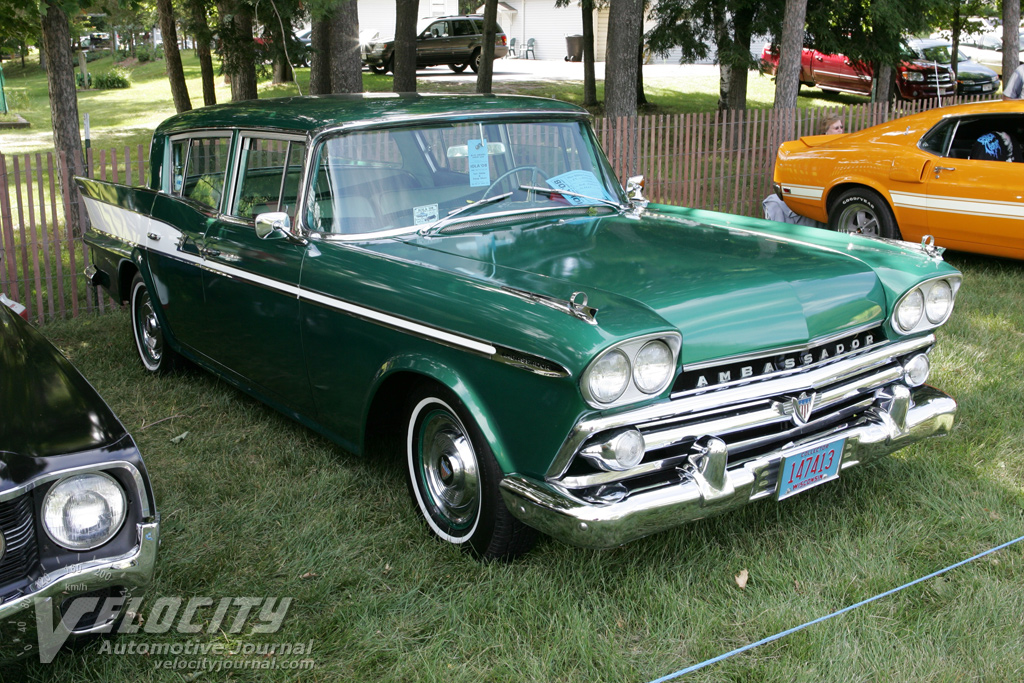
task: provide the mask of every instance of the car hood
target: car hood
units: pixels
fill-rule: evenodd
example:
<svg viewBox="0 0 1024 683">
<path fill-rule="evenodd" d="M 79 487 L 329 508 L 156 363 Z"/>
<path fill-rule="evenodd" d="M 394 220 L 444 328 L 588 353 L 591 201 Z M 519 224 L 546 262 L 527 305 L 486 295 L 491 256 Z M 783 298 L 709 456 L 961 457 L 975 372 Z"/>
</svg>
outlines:
<svg viewBox="0 0 1024 683">
<path fill-rule="evenodd" d="M 765 230 L 702 223 L 669 214 L 648 213 L 641 219 L 619 216 L 580 219 L 494 231 L 417 239 L 418 246 L 482 264 L 476 270 L 501 284 L 564 300 L 577 291 L 586 293 L 590 305 L 599 309 L 596 318 L 599 327 L 628 302 L 652 311 L 683 335 L 683 362 L 689 363 L 793 345 L 885 319 L 885 291 L 872 268 L 850 254 Z"/>
<path fill-rule="evenodd" d="M 0 451 L 32 457 L 43 457 L 73 453 L 102 447 L 119 441 L 126 433 L 123 427 L 103 400 L 72 364 L 38 332 L 4 306 L 0 306 L 0 393 Z"/>
</svg>

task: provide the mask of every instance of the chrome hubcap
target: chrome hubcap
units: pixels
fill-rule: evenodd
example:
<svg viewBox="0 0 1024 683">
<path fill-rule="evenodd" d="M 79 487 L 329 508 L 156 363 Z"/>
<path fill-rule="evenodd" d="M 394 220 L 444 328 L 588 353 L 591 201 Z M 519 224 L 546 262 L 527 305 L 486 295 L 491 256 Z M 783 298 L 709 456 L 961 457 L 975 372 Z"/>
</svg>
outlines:
<svg viewBox="0 0 1024 683">
<path fill-rule="evenodd" d="M 141 339 L 146 352 L 154 361 L 159 361 L 162 356 L 162 335 L 158 321 L 148 293 L 143 295 L 139 307 L 139 326 Z"/>
<path fill-rule="evenodd" d="M 472 522 L 478 509 L 479 479 L 475 452 L 460 424 L 448 412 L 436 411 L 426 417 L 421 428 L 420 449 L 420 458 L 425 488 L 438 514 L 454 527 L 463 527 Z"/>
<path fill-rule="evenodd" d="M 863 204 L 853 204 L 844 209 L 839 222 L 839 231 L 854 234 L 874 236 L 879 236 L 879 224 L 878 219 L 874 212 Z"/>
</svg>

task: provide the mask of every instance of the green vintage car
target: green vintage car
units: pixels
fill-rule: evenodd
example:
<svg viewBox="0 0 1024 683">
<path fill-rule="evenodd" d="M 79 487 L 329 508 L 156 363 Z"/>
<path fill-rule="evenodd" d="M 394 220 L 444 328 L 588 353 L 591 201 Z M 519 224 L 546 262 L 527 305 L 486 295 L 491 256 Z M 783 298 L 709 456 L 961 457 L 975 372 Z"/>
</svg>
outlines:
<svg viewBox="0 0 1024 683">
<path fill-rule="evenodd" d="M 643 201 L 634 183 L 624 192 L 597 142 L 584 110 L 563 102 L 512 96 L 428 96 L 387 94 L 274 99 L 214 106 L 171 117 L 153 134 L 150 186 L 136 188 L 79 178 L 90 217 L 91 280 L 130 305 L 135 342 L 145 369 L 161 373 L 185 357 L 356 453 L 403 454 L 413 503 L 435 535 L 488 559 L 528 550 L 538 531 L 578 546 L 609 547 L 762 499 L 784 499 L 918 440 L 950 431 L 956 401 L 927 384 L 935 329 L 948 319 L 961 278 L 931 243 L 888 242 Z"/>
</svg>

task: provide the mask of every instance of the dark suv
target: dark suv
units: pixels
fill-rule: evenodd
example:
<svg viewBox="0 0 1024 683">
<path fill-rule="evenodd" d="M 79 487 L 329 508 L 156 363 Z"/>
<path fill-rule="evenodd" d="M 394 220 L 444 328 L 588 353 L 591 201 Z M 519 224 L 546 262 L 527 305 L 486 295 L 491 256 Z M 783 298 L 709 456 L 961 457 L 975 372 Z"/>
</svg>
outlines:
<svg viewBox="0 0 1024 683">
<path fill-rule="evenodd" d="M 483 17 L 479 15 L 437 17 L 416 37 L 417 69 L 446 63 L 455 73 L 461 73 L 468 65 L 475 72 L 479 70 L 483 33 Z M 383 38 L 376 38 L 361 45 L 362 61 L 375 73 L 381 74 L 392 71 L 394 66 L 394 36 Z M 494 58 L 502 58 L 508 53 L 507 38 L 500 26 L 496 26 Z"/>
</svg>

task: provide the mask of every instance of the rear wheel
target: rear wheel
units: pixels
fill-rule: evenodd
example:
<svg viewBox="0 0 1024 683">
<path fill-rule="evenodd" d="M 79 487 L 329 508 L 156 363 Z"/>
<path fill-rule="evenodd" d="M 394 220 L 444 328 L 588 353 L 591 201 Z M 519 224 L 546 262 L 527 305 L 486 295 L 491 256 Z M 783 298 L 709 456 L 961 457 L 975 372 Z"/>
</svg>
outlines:
<svg viewBox="0 0 1024 683">
<path fill-rule="evenodd" d="M 474 73 L 480 72 L 479 71 L 481 63 L 481 51 L 478 47 L 473 53 L 470 59 L 470 65 Z"/>
<path fill-rule="evenodd" d="M 838 232 L 893 239 L 901 239 L 894 215 L 885 200 L 877 193 L 867 188 L 857 187 L 843 191 L 832 203 L 828 215 L 829 228 Z"/>
<path fill-rule="evenodd" d="M 372 73 L 376 74 L 381 75 L 385 74 L 387 70 L 387 65 L 368 65 L 368 66 Z"/>
<path fill-rule="evenodd" d="M 498 489 L 502 473 L 486 441 L 458 398 L 449 390 L 437 385 L 425 385 L 413 391 L 407 403 L 406 454 L 409 490 L 416 508 L 434 534 L 443 540 L 457 545 L 483 559 L 509 558 L 528 551 L 535 541 L 536 532 L 513 517 L 506 507 Z"/>
<path fill-rule="evenodd" d="M 455 73 L 461 73 L 465 71 L 468 65 L 469 64 L 448 64 L 449 68 Z"/>
<path fill-rule="evenodd" d="M 165 373 L 175 369 L 179 362 L 179 355 L 166 344 L 163 328 L 156 314 L 155 305 L 141 273 L 136 273 L 132 282 L 130 296 L 131 319 L 135 343 L 140 359 L 146 370 L 152 373 Z"/>
</svg>

